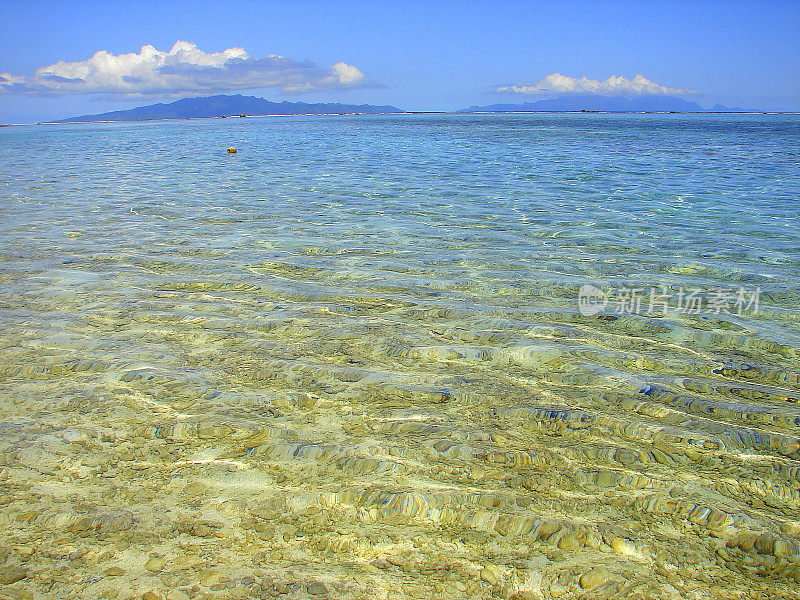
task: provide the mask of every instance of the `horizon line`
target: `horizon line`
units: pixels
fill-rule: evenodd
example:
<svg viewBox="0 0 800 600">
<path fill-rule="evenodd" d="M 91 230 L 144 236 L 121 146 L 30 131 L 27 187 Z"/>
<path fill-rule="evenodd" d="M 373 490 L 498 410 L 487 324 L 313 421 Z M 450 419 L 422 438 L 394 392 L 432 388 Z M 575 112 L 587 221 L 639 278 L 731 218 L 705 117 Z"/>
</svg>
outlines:
<svg viewBox="0 0 800 600">
<path fill-rule="evenodd" d="M 36 126 L 41 125 L 63 125 L 113 123 L 134 123 L 168 121 L 204 120 L 230 118 L 298 117 L 345 116 L 403 115 L 468 114 L 695 114 L 708 115 L 713 114 L 722 115 L 729 114 L 776 115 L 799 115 L 800 111 L 760 111 L 756 110 L 734 111 L 714 111 L 710 110 L 696 111 L 611 111 L 582 109 L 582 110 L 480 111 L 455 110 L 437 111 L 366 112 L 336 113 L 292 113 L 288 114 L 274 113 L 248 115 L 236 114 L 207 117 L 170 117 L 146 119 L 108 119 L 73 121 L 67 120 L 20 123 L 0 123 L 0 127 Z"/>
</svg>

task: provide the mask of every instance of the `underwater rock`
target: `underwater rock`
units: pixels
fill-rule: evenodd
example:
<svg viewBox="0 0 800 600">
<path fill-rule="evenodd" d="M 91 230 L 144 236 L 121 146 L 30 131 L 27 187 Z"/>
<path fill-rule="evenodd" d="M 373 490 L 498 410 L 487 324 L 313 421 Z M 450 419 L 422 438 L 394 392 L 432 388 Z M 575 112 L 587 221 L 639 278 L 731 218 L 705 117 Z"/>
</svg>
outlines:
<svg viewBox="0 0 800 600">
<path fill-rule="evenodd" d="M 604 584 L 609 580 L 610 576 L 608 572 L 602 568 L 596 567 L 586 572 L 581 575 L 579 580 L 580 586 L 584 589 L 591 590 Z"/>
<path fill-rule="evenodd" d="M 20 567 L 12 565 L 2 565 L 0 568 L 0 584 L 6 585 L 10 585 L 22 580 L 28 576 L 27 571 Z"/>
</svg>

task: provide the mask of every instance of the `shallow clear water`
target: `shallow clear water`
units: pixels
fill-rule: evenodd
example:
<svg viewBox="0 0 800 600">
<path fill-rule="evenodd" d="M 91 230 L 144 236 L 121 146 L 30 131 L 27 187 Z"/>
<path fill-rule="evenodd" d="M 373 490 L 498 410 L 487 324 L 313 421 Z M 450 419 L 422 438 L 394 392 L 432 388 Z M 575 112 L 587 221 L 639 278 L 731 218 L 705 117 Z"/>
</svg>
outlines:
<svg viewBox="0 0 800 600">
<path fill-rule="evenodd" d="M 12 597 L 57 598 L 485 598 L 794 598 L 800 576 L 800 216 L 800 118 L 774 115 L 409 115 L 266 118 L 0 128 L 0 505 L 0 579 Z M 578 302 L 585 284 L 608 303 L 596 313 Z"/>
</svg>

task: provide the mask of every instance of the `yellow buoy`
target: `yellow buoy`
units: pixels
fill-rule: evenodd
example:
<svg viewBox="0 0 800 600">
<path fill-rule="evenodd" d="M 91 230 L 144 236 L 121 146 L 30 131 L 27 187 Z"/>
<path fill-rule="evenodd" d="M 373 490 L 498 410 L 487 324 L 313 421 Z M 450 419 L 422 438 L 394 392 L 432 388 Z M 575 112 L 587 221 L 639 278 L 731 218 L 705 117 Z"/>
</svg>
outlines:
<svg viewBox="0 0 800 600">
<path fill-rule="evenodd" d="M 237 150 L 233 147 L 229 147 L 227 150 L 227 151 L 229 154 L 233 154 L 237 153 Z"/>
</svg>

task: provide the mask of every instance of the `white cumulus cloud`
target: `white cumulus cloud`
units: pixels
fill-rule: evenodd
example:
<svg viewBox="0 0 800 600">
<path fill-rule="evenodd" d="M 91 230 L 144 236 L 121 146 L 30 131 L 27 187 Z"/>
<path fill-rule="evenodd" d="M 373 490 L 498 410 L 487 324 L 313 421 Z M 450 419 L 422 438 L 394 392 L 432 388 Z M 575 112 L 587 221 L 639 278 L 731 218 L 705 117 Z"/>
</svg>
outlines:
<svg viewBox="0 0 800 600">
<path fill-rule="evenodd" d="M 242 48 L 234 47 L 220 52 L 205 52 L 191 42 L 177 41 L 169 51 L 161 51 L 150 45 L 143 46 L 139 52 L 115 55 L 103 50 L 97 52 L 87 60 L 74 62 L 60 62 L 39 68 L 31 77 L 0 73 L 0 91 L 23 93 L 109 93 L 129 96 L 209 93 L 239 89 L 276 88 L 288 93 L 308 92 L 376 86 L 357 68 L 341 61 L 326 69 L 309 62 L 296 61 L 276 54 L 259 59 L 253 58 Z"/>
<path fill-rule="evenodd" d="M 503 93 L 534 95 L 557 94 L 592 94 L 633 96 L 640 95 L 686 95 L 696 93 L 691 90 L 668 87 L 654 82 L 639 74 L 630 79 L 620 76 L 612 76 L 602 81 L 590 79 L 586 77 L 575 78 L 557 73 L 553 73 L 534 83 L 522 84 L 512 84 L 499 86 L 495 91 Z"/>
</svg>

